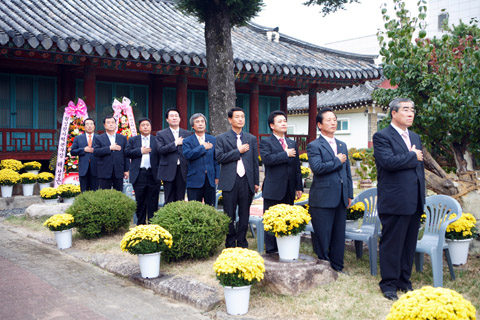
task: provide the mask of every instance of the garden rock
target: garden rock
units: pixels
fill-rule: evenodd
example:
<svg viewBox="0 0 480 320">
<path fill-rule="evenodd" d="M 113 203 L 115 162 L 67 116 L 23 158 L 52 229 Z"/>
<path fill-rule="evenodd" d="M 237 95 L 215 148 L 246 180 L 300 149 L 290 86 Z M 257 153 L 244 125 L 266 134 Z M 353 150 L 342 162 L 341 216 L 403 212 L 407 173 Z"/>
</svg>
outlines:
<svg viewBox="0 0 480 320">
<path fill-rule="evenodd" d="M 280 262 L 277 254 L 266 254 L 262 256 L 265 262 L 265 269 L 264 278 L 259 284 L 274 293 L 284 295 L 290 295 L 295 296 L 309 290 L 314 287 L 327 284 L 337 280 L 338 275 L 330 266 L 328 262 L 316 259 L 310 256 L 300 254 L 298 262 Z"/>
<path fill-rule="evenodd" d="M 47 216 L 51 216 L 57 214 L 63 214 L 71 204 L 67 203 L 44 204 L 40 204 L 35 204 L 31 205 L 27 208 L 25 212 L 27 220 L 28 219 L 37 219 L 41 217 Z"/>
<path fill-rule="evenodd" d="M 0 210 L 7 210 L 19 208 L 25 208 L 33 204 L 41 203 L 42 201 L 40 197 L 41 196 L 13 196 L 15 197 L 5 198 L 0 198 Z"/>
</svg>

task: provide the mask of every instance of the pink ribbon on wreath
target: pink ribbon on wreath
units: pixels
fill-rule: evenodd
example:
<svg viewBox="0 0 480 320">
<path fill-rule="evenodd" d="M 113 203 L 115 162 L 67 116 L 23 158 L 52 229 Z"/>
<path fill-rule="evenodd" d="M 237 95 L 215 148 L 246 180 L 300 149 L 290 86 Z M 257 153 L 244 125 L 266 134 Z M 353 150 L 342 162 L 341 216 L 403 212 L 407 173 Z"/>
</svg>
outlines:
<svg viewBox="0 0 480 320">
<path fill-rule="evenodd" d="M 85 118 L 87 115 L 87 107 L 85 103 L 82 99 L 79 98 L 76 106 L 73 101 L 70 101 L 65 109 L 65 113 L 70 117 L 74 117 L 75 116 L 81 118 Z"/>
<path fill-rule="evenodd" d="M 137 134 L 134 117 L 133 112 L 131 105 L 131 101 L 128 97 L 123 97 L 122 102 L 121 102 L 116 99 L 114 99 L 112 106 L 114 113 L 113 117 L 114 117 L 117 123 L 117 127 L 120 119 L 122 115 L 122 113 L 125 113 L 127 117 L 129 124 L 130 130 L 132 134 L 132 136 L 136 136 Z"/>
</svg>

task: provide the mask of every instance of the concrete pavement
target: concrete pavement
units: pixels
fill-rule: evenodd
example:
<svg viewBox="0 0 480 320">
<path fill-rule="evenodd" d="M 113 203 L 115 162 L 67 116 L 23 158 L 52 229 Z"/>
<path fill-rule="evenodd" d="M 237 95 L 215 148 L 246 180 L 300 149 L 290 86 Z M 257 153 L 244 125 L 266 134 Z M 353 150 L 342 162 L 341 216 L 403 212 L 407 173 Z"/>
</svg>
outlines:
<svg viewBox="0 0 480 320">
<path fill-rule="evenodd" d="M 130 281 L 113 275 L 88 263 L 79 260 L 52 247 L 48 247 L 33 240 L 27 239 L 23 236 L 12 232 L 0 225 L 0 319 L 10 320 L 45 319 L 188 319 L 210 319 L 206 314 L 194 308 L 179 302 L 155 294 L 150 290 L 135 285 Z"/>
</svg>

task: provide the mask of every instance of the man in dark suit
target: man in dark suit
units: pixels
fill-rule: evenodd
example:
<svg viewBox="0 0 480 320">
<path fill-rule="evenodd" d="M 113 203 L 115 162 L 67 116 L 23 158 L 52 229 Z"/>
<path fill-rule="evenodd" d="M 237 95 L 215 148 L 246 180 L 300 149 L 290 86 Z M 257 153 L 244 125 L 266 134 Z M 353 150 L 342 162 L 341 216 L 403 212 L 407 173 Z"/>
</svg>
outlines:
<svg viewBox="0 0 480 320">
<path fill-rule="evenodd" d="M 160 157 L 157 179 L 163 181 L 165 200 L 165 204 L 176 201 L 184 200 L 185 196 L 186 183 L 187 165 L 182 149 L 184 139 L 192 134 L 186 130 L 179 127 L 180 121 L 180 114 L 178 110 L 171 108 L 166 111 L 165 118 L 170 127 L 158 132 L 156 136 L 157 146 L 157 150 Z"/>
<path fill-rule="evenodd" d="M 229 232 L 226 238 L 226 247 L 239 247 L 248 248 L 248 243 L 246 237 L 248 226 L 250 206 L 253 198 L 253 194 L 259 190 L 259 169 L 257 145 L 257 141 L 256 137 L 248 133 L 241 131 L 245 123 L 245 114 L 242 108 L 234 107 L 228 111 L 228 120 L 231 125 L 232 129 L 217 136 L 215 147 L 216 160 L 220 163 L 221 167 L 220 171 L 219 188 L 222 191 L 224 212 L 230 217 Z M 239 220 L 235 229 L 235 222 L 237 205 Z"/>
<path fill-rule="evenodd" d="M 406 292 L 412 289 L 410 278 L 415 252 L 421 216 L 425 201 L 425 182 L 422 144 L 419 136 L 406 128 L 413 124 L 415 113 L 413 100 L 401 98 L 396 98 L 390 104 L 391 125 L 386 128 L 377 132 L 373 137 L 374 153 L 378 174 L 378 199 L 377 208 L 382 227 L 382 234 L 379 247 L 379 256 L 381 275 L 380 287 L 385 297 L 390 300 L 397 300 L 397 290 Z"/>
<path fill-rule="evenodd" d="M 160 186 L 160 182 L 157 178 L 158 168 L 158 159 L 155 136 L 151 135 L 152 128 L 150 119 L 139 119 L 139 130 L 141 134 L 130 138 L 125 151 L 126 157 L 131 158 L 130 171 L 130 181 L 133 185 L 137 207 L 136 211 L 137 219 L 137 225 L 144 224 L 152 217 L 154 212 L 158 210 L 158 205 Z"/>
<path fill-rule="evenodd" d="M 294 205 L 294 200 L 301 197 L 303 189 L 298 149 L 296 141 L 286 138 L 287 126 L 287 119 L 286 115 L 283 111 L 277 110 L 270 113 L 267 120 L 270 128 L 272 131 L 272 135 L 261 140 L 259 145 L 262 161 L 265 166 L 265 176 L 262 188 L 264 203 L 264 212 L 276 204 L 285 204 Z M 266 253 L 273 253 L 278 252 L 278 250 L 275 236 L 265 231 L 265 241 Z"/>
<path fill-rule="evenodd" d="M 317 113 L 316 121 L 321 134 L 318 138 L 307 145 L 307 152 L 310 166 L 314 174 L 313 181 L 310 189 L 309 202 L 312 225 L 315 232 L 312 236 L 313 247 L 319 259 L 329 261 L 332 268 L 339 272 L 343 272 L 344 262 L 345 233 L 346 219 L 346 209 L 350 206 L 353 196 L 353 187 L 346 143 L 334 138 L 334 134 L 337 129 L 337 119 L 331 108 L 324 108 Z"/>
<path fill-rule="evenodd" d="M 218 179 L 220 174 L 220 168 L 218 163 L 215 159 L 214 149 L 216 138 L 206 133 L 206 117 L 200 113 L 196 113 L 190 117 L 190 125 L 196 133 L 184 139 L 183 144 L 183 152 L 186 159 L 188 168 L 186 185 L 187 189 L 187 195 L 189 201 L 195 200 L 213 206 L 215 205 L 215 187 L 218 183 Z"/>
<path fill-rule="evenodd" d="M 94 144 L 94 155 L 97 159 L 98 176 L 100 189 L 109 189 L 113 188 L 121 192 L 123 191 L 123 178 L 127 179 L 129 174 L 129 167 L 130 161 L 125 156 L 124 151 L 126 147 L 127 141 L 125 136 L 116 133 L 117 129 L 117 124 L 113 116 L 106 116 L 103 121 L 106 133 L 98 136 Z"/>
<path fill-rule="evenodd" d="M 96 158 L 93 156 L 94 148 L 93 148 L 96 138 L 94 133 L 95 129 L 95 122 L 91 117 L 84 120 L 85 133 L 75 137 L 74 141 L 71 148 L 71 155 L 79 157 L 78 165 L 79 171 L 79 178 L 81 190 L 83 192 L 91 190 L 93 191 L 98 189 L 98 184 Z"/>
</svg>

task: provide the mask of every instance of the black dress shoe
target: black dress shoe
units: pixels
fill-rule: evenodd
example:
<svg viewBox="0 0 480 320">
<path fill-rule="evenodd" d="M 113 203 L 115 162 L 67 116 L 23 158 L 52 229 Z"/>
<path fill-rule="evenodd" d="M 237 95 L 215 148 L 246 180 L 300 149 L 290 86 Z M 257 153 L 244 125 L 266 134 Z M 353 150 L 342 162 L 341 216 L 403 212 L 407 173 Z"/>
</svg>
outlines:
<svg viewBox="0 0 480 320">
<path fill-rule="evenodd" d="M 402 288 L 398 287 L 397 290 L 398 291 L 405 293 L 410 292 L 408 291 L 413 291 L 412 287 Z"/>
<path fill-rule="evenodd" d="M 388 299 L 389 300 L 395 301 L 398 300 L 398 296 L 397 296 L 396 292 L 392 291 L 385 291 L 387 292 L 383 292 L 384 297 Z"/>
</svg>

